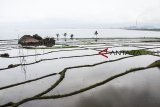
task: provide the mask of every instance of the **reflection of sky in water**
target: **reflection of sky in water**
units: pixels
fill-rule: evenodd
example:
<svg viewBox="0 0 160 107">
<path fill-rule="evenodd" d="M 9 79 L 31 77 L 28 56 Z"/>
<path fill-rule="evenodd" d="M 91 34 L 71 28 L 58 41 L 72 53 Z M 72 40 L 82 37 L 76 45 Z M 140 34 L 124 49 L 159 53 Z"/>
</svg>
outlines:
<svg viewBox="0 0 160 107">
<path fill-rule="evenodd" d="M 31 101 L 21 106 L 24 107 L 45 107 L 43 106 L 52 107 L 107 107 L 152 107 L 160 107 L 159 99 L 160 100 L 159 94 L 160 86 L 158 82 L 160 76 L 158 68 L 153 68 L 129 74 L 123 77 L 118 78 L 104 85 L 80 94 L 65 98 L 51 100 Z M 144 67 L 155 61 L 159 59 L 159 57 L 148 55 L 144 56 L 144 55 L 125 59 L 118 61 L 104 64 L 93 67 L 88 67 L 72 69 L 67 71 L 66 76 L 62 82 L 52 91 L 46 95 L 68 93 L 104 80 L 105 79 L 116 74 L 120 73 L 132 68 L 139 67 Z M 27 80 L 32 79 L 49 74 L 56 72 L 59 72 L 65 68 L 75 66 L 88 64 L 92 64 L 108 60 L 112 60 L 124 57 L 129 55 L 109 55 L 109 58 L 107 59 L 100 55 L 98 56 L 92 56 L 72 58 L 64 59 L 60 59 L 45 61 L 35 64 L 27 66 L 21 66 L 3 71 L 0 72 L 0 80 L 1 82 L 0 87 L 15 83 L 20 82 Z M 14 100 L 15 101 L 31 96 L 46 89 L 58 79 L 58 76 L 53 76 L 41 80 L 11 88 L 4 90 L 0 90 L 0 104 L 3 103 Z M 93 50 L 91 49 L 97 48 L 102 49 L 108 46 L 112 47 L 113 46 L 123 45 L 126 43 L 128 46 L 128 43 L 122 41 L 118 44 L 114 44 L 116 43 L 112 41 L 110 45 L 104 44 L 98 44 L 90 45 L 92 44 L 84 45 L 79 45 L 90 49 L 88 50 L 81 50 L 67 51 L 55 52 L 47 54 L 27 57 L 8 59 L 4 58 L 0 58 L 3 62 L 0 66 L 1 68 L 5 66 L 6 68 L 9 64 L 28 63 L 33 62 L 41 59 L 50 58 L 55 58 L 71 56 L 96 54 L 100 51 Z M 27 55 L 41 54 L 52 51 L 52 49 L 27 50 L 25 49 L 14 49 L 10 48 L 13 50 L 0 51 L 0 53 L 8 52 L 12 56 Z M 142 49 L 137 47 L 133 47 L 132 45 L 136 45 L 138 46 L 142 45 L 145 47 L 156 47 L 156 45 L 149 43 L 147 44 L 153 46 L 146 46 L 143 44 L 135 44 L 130 43 L 130 47 L 114 47 L 109 50 L 129 50 Z M 57 51 L 62 49 L 53 49 Z"/>
<path fill-rule="evenodd" d="M 113 62 L 108 63 L 100 65 L 93 67 L 88 67 L 73 69 L 67 71 L 66 76 L 59 86 L 55 88 L 55 91 L 51 92 L 52 94 L 55 93 L 56 90 L 60 90 L 61 93 L 65 93 L 74 91 L 91 85 L 95 83 L 100 82 L 112 76 L 123 72 L 132 68 L 143 67 L 147 66 L 151 63 L 157 60 L 158 57 L 154 56 L 149 56 L 150 55 L 146 56 L 139 56 L 131 58 L 124 59 L 119 61 Z M 147 56 L 147 59 L 144 63 L 144 58 L 145 60 Z M 135 61 L 140 60 L 137 62 Z"/>
<path fill-rule="evenodd" d="M 32 101 L 27 103 L 22 106 L 23 107 L 33 106 L 34 104 L 34 107 L 45 107 L 43 106 L 52 107 L 78 107 L 153 107 L 159 107 L 160 105 L 160 101 L 159 103 L 160 98 L 160 94 L 159 92 L 160 88 L 159 79 L 160 74 L 158 68 L 152 68 L 154 69 L 150 69 L 134 73 L 129 74 L 123 77 L 118 78 L 114 80 L 109 83 L 83 93 L 65 98 L 62 98 L 54 100 L 50 100 Z"/>
</svg>

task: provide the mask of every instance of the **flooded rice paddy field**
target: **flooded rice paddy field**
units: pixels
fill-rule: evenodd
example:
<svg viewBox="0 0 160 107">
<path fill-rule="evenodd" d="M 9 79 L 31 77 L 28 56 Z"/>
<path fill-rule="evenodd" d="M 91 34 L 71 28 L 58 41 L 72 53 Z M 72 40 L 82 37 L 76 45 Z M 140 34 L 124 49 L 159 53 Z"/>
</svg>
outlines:
<svg viewBox="0 0 160 107">
<path fill-rule="evenodd" d="M 159 94 L 160 86 L 159 82 L 160 78 L 160 69 L 157 67 L 147 67 L 151 64 L 159 59 L 160 43 L 158 42 L 142 42 L 143 39 L 116 39 L 99 39 L 96 43 L 94 39 L 81 39 L 69 40 L 64 44 L 73 45 L 77 47 L 71 48 L 41 48 L 33 47 L 30 49 L 21 47 L 17 44 L 17 40 L 0 41 L 0 54 L 8 53 L 10 57 L 0 57 L 1 62 L 0 67 L 0 107 L 46 107 L 114 107 L 160 107 L 160 92 Z M 155 52 L 157 54 L 134 55 L 126 54 L 105 54 L 109 57 L 107 58 L 99 54 L 100 51 L 107 48 L 108 48 L 108 52 L 122 51 L 140 50 L 144 49 L 148 51 Z M 63 41 L 58 41 L 57 46 L 65 42 Z M 148 41 L 151 39 L 147 39 Z"/>
</svg>

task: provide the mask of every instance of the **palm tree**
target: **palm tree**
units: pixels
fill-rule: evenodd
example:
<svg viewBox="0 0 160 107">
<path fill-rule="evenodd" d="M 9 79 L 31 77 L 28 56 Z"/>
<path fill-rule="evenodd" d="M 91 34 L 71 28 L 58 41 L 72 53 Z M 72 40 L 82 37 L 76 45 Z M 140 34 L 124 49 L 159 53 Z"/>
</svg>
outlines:
<svg viewBox="0 0 160 107">
<path fill-rule="evenodd" d="M 75 35 L 71 34 L 70 37 L 71 40 L 73 40 L 73 36 Z"/>
<path fill-rule="evenodd" d="M 64 33 L 65 40 L 66 42 L 66 39 L 67 33 Z"/>
<path fill-rule="evenodd" d="M 56 34 L 57 38 L 57 42 L 59 39 L 59 34 Z"/>
<path fill-rule="evenodd" d="M 96 41 L 97 43 L 97 39 L 98 31 L 94 31 L 96 32 L 94 33 L 96 36 L 95 42 Z"/>
</svg>

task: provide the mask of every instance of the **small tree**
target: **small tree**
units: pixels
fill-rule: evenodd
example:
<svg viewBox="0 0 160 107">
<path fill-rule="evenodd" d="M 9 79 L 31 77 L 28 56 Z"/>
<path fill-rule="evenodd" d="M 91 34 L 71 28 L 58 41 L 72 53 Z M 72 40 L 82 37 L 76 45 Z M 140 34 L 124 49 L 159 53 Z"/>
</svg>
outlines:
<svg viewBox="0 0 160 107">
<path fill-rule="evenodd" d="M 66 39 L 67 33 L 64 33 L 64 36 L 66 42 Z"/>
<path fill-rule="evenodd" d="M 73 40 L 73 36 L 75 35 L 71 34 L 70 37 L 71 40 Z"/>
<path fill-rule="evenodd" d="M 59 39 L 59 34 L 56 34 L 57 38 L 57 42 Z"/>
<path fill-rule="evenodd" d="M 98 31 L 94 31 L 96 32 L 94 33 L 96 37 L 95 41 L 97 42 L 97 39 Z"/>
<path fill-rule="evenodd" d="M 37 34 L 34 34 L 33 37 L 34 38 L 38 40 L 42 40 L 43 38 Z"/>
</svg>

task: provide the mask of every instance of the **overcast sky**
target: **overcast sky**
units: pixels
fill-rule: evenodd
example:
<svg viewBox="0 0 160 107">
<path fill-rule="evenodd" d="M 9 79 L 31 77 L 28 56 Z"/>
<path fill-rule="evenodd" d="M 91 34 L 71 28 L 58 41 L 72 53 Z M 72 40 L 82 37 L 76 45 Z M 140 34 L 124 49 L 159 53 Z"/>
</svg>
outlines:
<svg viewBox="0 0 160 107">
<path fill-rule="evenodd" d="M 0 22 L 1 26 L 5 24 L 23 24 L 30 25 L 32 22 L 33 26 L 35 26 L 41 23 L 45 24 L 47 26 L 62 26 L 66 27 L 68 26 L 72 27 L 77 26 L 81 26 L 85 25 L 90 24 L 96 27 L 96 26 L 107 25 L 107 24 L 111 26 L 114 25 L 126 25 L 135 24 L 137 18 L 139 26 L 140 25 L 159 25 L 160 23 L 160 0 L 0 0 Z"/>
</svg>

